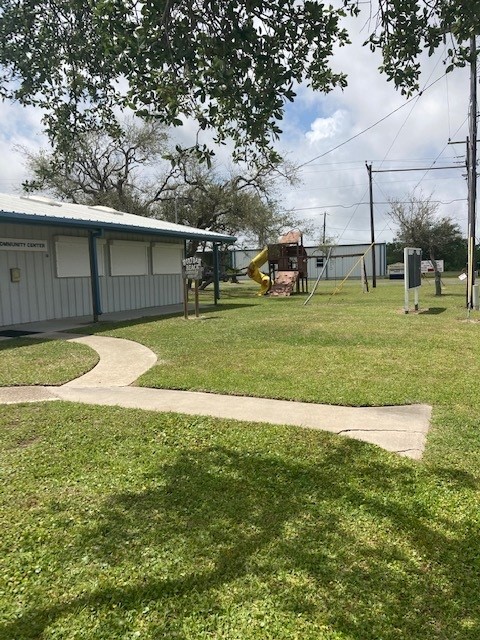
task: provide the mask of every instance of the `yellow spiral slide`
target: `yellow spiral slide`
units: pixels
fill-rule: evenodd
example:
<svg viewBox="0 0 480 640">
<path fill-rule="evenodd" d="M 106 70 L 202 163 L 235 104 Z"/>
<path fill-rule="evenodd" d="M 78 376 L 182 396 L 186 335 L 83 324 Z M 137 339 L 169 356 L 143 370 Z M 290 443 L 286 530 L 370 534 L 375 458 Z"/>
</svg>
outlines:
<svg viewBox="0 0 480 640">
<path fill-rule="evenodd" d="M 269 276 L 261 272 L 259 268 L 268 260 L 268 249 L 266 246 L 262 251 L 255 256 L 250 263 L 247 269 L 247 275 L 256 282 L 261 285 L 257 295 L 263 295 L 268 292 L 272 284 L 271 280 Z"/>
</svg>

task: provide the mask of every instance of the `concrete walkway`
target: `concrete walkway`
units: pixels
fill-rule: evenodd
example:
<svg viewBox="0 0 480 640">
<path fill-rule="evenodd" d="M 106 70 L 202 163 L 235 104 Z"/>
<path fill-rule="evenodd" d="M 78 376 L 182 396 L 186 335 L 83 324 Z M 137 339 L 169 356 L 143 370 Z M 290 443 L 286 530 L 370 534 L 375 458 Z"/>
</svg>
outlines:
<svg viewBox="0 0 480 640">
<path fill-rule="evenodd" d="M 89 373 L 60 387 L 20 387 L 0 388 L 0 404 L 62 400 L 91 404 L 159 411 L 167 411 L 255 422 L 293 425 L 327 431 L 375 444 L 391 452 L 419 460 L 423 452 L 431 415 L 431 407 L 427 405 L 353 408 L 247 397 L 135 387 L 129 386 L 143 373 L 153 366 L 157 360 L 156 355 L 144 346 L 128 340 L 94 335 L 90 336 L 74 337 L 59 333 L 45 333 L 34 337 L 65 339 L 87 345 L 99 353 L 100 361 Z"/>
</svg>

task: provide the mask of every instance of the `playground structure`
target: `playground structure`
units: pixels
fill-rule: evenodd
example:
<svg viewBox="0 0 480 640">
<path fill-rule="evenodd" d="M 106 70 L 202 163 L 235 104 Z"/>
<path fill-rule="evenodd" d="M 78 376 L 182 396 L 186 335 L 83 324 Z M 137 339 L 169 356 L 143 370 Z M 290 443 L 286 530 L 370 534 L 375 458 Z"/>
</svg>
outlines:
<svg viewBox="0 0 480 640">
<path fill-rule="evenodd" d="M 303 237 L 301 231 L 291 231 L 280 238 L 276 244 L 269 244 L 258 254 L 252 260 L 247 269 L 247 275 L 256 282 L 260 284 L 258 295 L 281 296 L 289 296 L 293 293 L 308 292 L 308 283 L 307 254 L 303 244 Z M 259 270 L 268 260 L 268 275 Z"/>
<path fill-rule="evenodd" d="M 272 282 L 270 276 L 263 273 L 260 268 L 268 260 L 268 247 L 265 247 L 261 252 L 254 257 L 248 266 L 247 270 L 247 274 L 251 279 L 260 284 L 260 289 L 257 295 L 266 295 L 272 286 Z"/>
</svg>

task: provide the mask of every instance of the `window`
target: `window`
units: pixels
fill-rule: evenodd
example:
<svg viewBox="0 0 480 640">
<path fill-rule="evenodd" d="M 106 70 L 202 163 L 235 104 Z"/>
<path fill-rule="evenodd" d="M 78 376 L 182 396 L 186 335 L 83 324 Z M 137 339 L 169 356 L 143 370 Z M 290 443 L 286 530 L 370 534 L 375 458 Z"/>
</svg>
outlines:
<svg viewBox="0 0 480 640">
<path fill-rule="evenodd" d="M 182 270 L 183 246 L 178 244 L 154 243 L 152 246 L 152 268 L 153 274 L 181 274 Z"/>
<path fill-rule="evenodd" d="M 326 259 L 322 256 L 323 257 L 316 257 L 316 267 L 319 268 L 323 268 L 325 260 Z"/>
<path fill-rule="evenodd" d="M 62 236 L 56 236 L 55 241 L 56 273 L 58 278 L 75 277 L 91 277 L 88 237 Z M 96 240 L 97 246 L 97 258 L 98 272 L 100 276 L 105 276 L 104 255 L 105 240 Z"/>
<path fill-rule="evenodd" d="M 112 276 L 148 275 L 148 243 L 144 242 L 130 241 L 112 240 L 110 243 L 110 264 Z"/>
</svg>

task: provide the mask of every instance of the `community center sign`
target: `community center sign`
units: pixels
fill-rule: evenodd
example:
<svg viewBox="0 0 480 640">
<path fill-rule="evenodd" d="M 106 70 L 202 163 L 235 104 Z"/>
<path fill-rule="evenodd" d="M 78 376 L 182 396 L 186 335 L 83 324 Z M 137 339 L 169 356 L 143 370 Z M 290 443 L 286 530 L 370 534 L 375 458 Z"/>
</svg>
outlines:
<svg viewBox="0 0 480 640">
<path fill-rule="evenodd" d="M 4 238 L 0 238 L 0 250 L 42 252 L 48 252 L 48 244 L 46 240 L 26 239 Z"/>
</svg>

